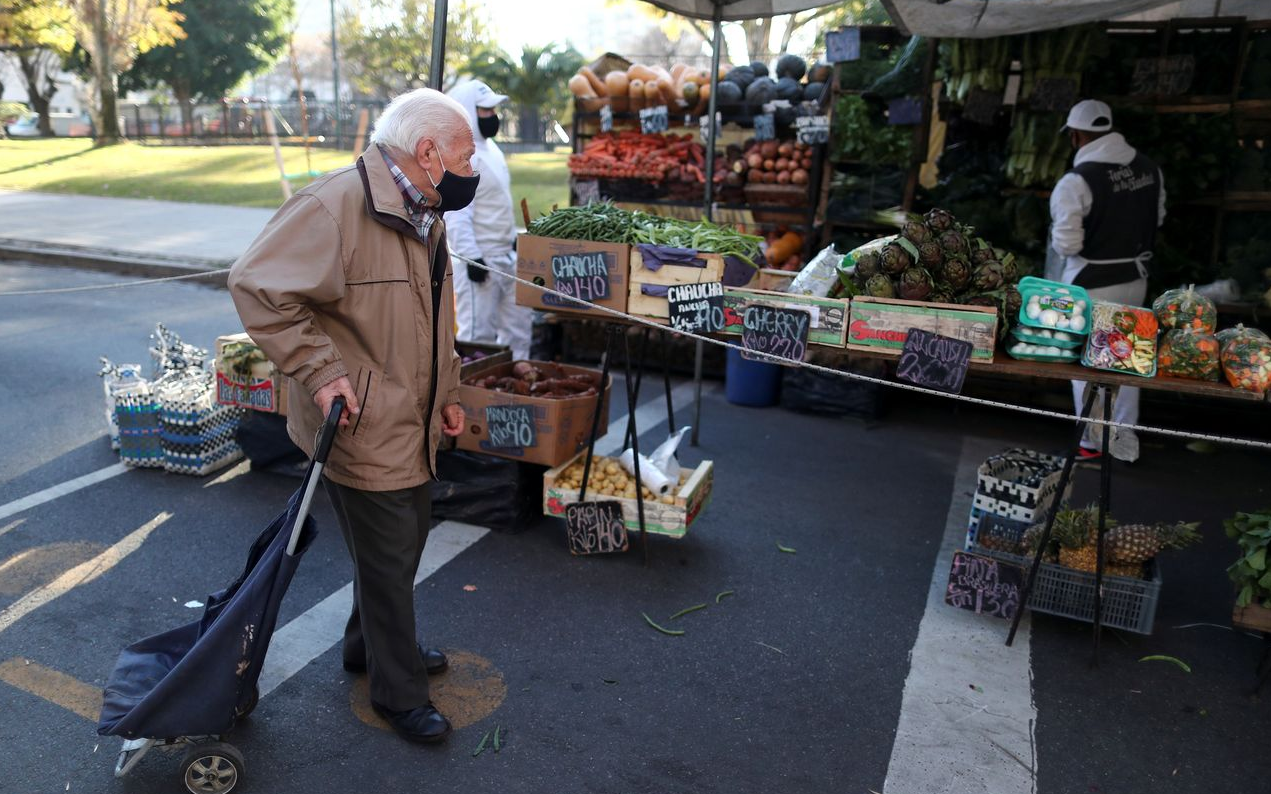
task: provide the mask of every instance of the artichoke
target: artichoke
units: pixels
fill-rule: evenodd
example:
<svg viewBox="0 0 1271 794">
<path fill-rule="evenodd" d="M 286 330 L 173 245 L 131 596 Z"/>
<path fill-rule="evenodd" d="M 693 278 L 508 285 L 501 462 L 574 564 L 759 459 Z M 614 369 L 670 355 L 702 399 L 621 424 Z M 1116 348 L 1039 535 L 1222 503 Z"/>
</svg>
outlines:
<svg viewBox="0 0 1271 794">
<path fill-rule="evenodd" d="M 944 210 L 938 208 L 934 208 L 927 213 L 924 217 L 925 222 L 932 232 L 936 234 L 940 234 L 953 228 L 956 221 L 952 214 Z"/>
<path fill-rule="evenodd" d="M 943 264 L 944 258 L 944 253 L 939 244 L 934 241 L 928 241 L 918 246 L 919 254 L 919 263 L 928 268 L 936 268 Z"/>
<path fill-rule="evenodd" d="M 897 242 L 893 242 L 884 247 L 881 258 L 882 271 L 890 275 L 900 275 L 913 264 L 913 259 L 905 248 Z"/>
<path fill-rule="evenodd" d="M 964 256 L 968 254 L 969 250 L 969 245 L 966 236 L 960 232 L 955 230 L 950 230 L 942 233 L 938 239 L 940 245 L 944 251 L 946 257 L 955 255 Z"/>
<path fill-rule="evenodd" d="M 863 283 L 873 276 L 880 272 L 881 267 L 879 254 L 873 251 L 869 251 L 860 255 L 855 261 L 855 273 L 859 283 Z"/>
<path fill-rule="evenodd" d="M 976 266 L 984 264 L 988 261 L 997 258 L 994 254 L 994 250 L 986 241 L 981 238 L 976 238 L 971 246 L 970 262 Z"/>
<path fill-rule="evenodd" d="M 1000 309 L 1000 299 L 991 293 L 974 294 L 961 300 L 964 305 L 982 306 Z"/>
<path fill-rule="evenodd" d="M 937 283 L 934 287 L 929 299 L 929 301 L 936 303 L 944 303 L 951 304 L 956 303 L 954 290 L 947 284 L 941 283 Z"/>
<path fill-rule="evenodd" d="M 868 279 L 865 285 L 865 291 L 870 297 L 885 298 L 895 298 L 895 292 L 890 278 L 880 273 L 873 276 Z"/>
<path fill-rule="evenodd" d="M 945 261 L 940 274 L 942 282 L 955 294 L 965 289 L 971 281 L 972 267 L 965 258 L 955 257 Z"/>
<path fill-rule="evenodd" d="M 902 274 L 899 281 L 898 292 L 901 299 L 916 301 L 925 301 L 931 296 L 934 286 L 930 274 L 924 269 L 920 267 L 912 267 Z"/>
<path fill-rule="evenodd" d="M 1004 291 L 1005 298 L 1004 302 L 1006 315 L 1008 319 L 1017 320 L 1018 316 L 1023 304 L 1022 300 L 1022 296 L 1017 287 L 1013 284 L 1008 284 Z"/>
<path fill-rule="evenodd" d="M 905 223 L 901 231 L 901 236 L 916 246 L 920 246 L 930 241 L 933 235 L 926 225 L 922 221 L 915 218 Z"/>
<path fill-rule="evenodd" d="M 1019 266 L 1017 261 L 1013 254 L 1008 254 L 996 257 L 1000 262 L 1003 270 L 1004 281 L 1008 284 L 1017 284 L 1020 278 Z"/>
<path fill-rule="evenodd" d="M 988 292 L 1001 289 L 1004 283 L 1004 278 L 1001 263 L 992 262 L 975 268 L 972 274 L 971 287 L 979 292 Z"/>
</svg>

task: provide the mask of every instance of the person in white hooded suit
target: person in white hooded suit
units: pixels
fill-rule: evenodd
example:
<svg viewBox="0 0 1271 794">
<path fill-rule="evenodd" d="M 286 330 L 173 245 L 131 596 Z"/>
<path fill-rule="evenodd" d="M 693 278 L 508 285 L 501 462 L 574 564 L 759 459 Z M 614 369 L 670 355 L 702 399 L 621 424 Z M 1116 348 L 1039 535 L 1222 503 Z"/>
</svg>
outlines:
<svg viewBox="0 0 1271 794">
<path fill-rule="evenodd" d="M 496 108 L 508 99 L 480 81 L 470 79 L 447 92 L 467 110 L 474 137 L 476 151 L 471 160 L 474 171 L 482 175 L 475 198 L 467 208 L 446 214 L 446 223 L 449 246 L 455 253 L 510 275 L 515 274 L 516 262 L 515 242 L 517 230 L 515 225 L 509 171 L 503 154 L 494 141 L 500 124 Z M 515 304 L 515 282 L 496 273 L 490 273 L 477 266 L 457 263 L 453 272 L 458 340 L 509 345 L 516 360 L 528 359 L 530 353 L 532 310 Z"/>
</svg>

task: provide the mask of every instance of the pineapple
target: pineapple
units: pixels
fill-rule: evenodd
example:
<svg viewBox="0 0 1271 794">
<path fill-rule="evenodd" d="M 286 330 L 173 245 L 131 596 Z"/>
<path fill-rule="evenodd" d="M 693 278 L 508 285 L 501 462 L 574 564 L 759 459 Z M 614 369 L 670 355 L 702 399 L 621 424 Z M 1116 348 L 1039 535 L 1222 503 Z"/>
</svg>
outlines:
<svg viewBox="0 0 1271 794">
<path fill-rule="evenodd" d="M 1198 524 L 1180 522 L 1172 525 L 1162 524 L 1150 525 L 1138 524 L 1115 527 L 1107 536 L 1109 559 L 1116 563 L 1141 564 L 1153 558 L 1162 550 L 1169 548 L 1181 548 L 1199 541 Z"/>
<path fill-rule="evenodd" d="M 1062 510 L 1056 515 L 1053 533 L 1059 545 L 1059 562 L 1063 566 L 1085 571 L 1095 572 L 1097 561 L 1096 541 L 1098 526 L 1098 515 L 1096 507 L 1092 506 L 1081 510 Z M 1115 526 L 1115 522 L 1108 516 L 1106 526 L 1110 527 Z M 1107 540 L 1105 536 L 1105 552 L 1107 548 Z"/>
</svg>

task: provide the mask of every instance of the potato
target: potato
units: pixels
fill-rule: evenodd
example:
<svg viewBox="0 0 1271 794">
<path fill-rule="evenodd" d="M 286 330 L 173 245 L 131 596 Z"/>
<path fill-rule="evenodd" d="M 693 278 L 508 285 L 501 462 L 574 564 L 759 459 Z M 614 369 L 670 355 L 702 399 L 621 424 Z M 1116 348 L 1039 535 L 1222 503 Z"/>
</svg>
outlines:
<svg viewBox="0 0 1271 794">
<path fill-rule="evenodd" d="M 674 505 L 675 500 L 673 495 L 668 494 L 661 497 L 660 499 L 661 503 L 669 505 Z"/>
</svg>

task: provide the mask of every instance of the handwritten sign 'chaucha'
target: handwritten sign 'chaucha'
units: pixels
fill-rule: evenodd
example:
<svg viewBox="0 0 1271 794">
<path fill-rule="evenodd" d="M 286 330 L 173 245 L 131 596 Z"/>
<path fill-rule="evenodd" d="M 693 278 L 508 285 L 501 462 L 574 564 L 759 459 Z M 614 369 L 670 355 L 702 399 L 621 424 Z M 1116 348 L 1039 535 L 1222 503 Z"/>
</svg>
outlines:
<svg viewBox="0 0 1271 794">
<path fill-rule="evenodd" d="M 945 598 L 945 603 L 958 608 L 1005 619 L 1013 619 L 1019 608 L 1025 573 L 1023 568 L 986 557 L 955 551 Z"/>
<path fill-rule="evenodd" d="M 552 255 L 551 260 L 551 268 L 555 290 L 582 301 L 592 302 L 610 297 L 610 270 L 616 263 L 614 254 L 602 251 L 595 251 Z"/>
<path fill-rule="evenodd" d="M 969 342 L 914 328 L 908 330 L 896 372 L 897 378 L 927 388 L 957 394 L 961 391 L 975 346 Z"/>
<path fill-rule="evenodd" d="M 746 350 L 801 362 L 806 354 L 808 336 L 811 323 L 811 315 L 808 311 L 753 303 L 745 309 L 743 320 L 742 342 Z M 753 356 L 754 360 L 769 360 L 762 356 Z"/>
<path fill-rule="evenodd" d="M 505 450 L 533 448 L 538 443 L 532 405 L 492 405 L 485 408 L 487 430 L 490 448 Z"/>
<path fill-rule="evenodd" d="M 618 552 L 627 551 L 629 541 L 623 519 L 621 503 L 615 500 L 573 503 L 565 506 L 565 513 L 569 550 L 576 555 Z"/>
<path fill-rule="evenodd" d="M 706 282 L 695 284 L 669 285 L 667 294 L 671 327 L 675 330 L 688 333 L 713 333 L 722 331 L 725 326 L 724 311 L 723 287 L 721 282 Z"/>
</svg>

